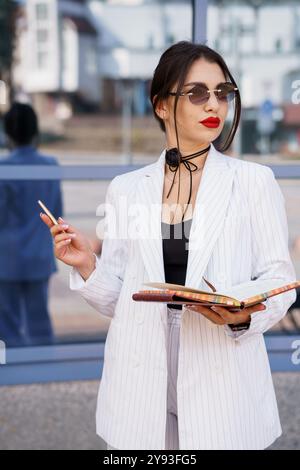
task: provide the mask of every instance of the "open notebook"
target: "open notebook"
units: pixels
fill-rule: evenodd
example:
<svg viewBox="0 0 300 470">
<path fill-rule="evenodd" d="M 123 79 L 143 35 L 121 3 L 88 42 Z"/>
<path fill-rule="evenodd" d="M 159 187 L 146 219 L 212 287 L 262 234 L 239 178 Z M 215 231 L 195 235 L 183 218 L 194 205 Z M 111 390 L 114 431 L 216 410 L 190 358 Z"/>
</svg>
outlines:
<svg viewBox="0 0 300 470">
<path fill-rule="evenodd" d="M 213 285 L 204 279 L 210 288 L 209 290 L 199 290 L 185 286 L 175 284 L 151 282 L 142 284 L 144 285 L 156 288 L 149 290 L 142 290 L 132 295 L 132 299 L 136 301 L 144 301 L 159 302 L 175 304 L 192 304 L 209 306 L 214 305 L 229 307 L 231 311 L 240 310 L 255 305 L 264 301 L 268 298 L 296 288 L 300 286 L 300 281 L 296 281 L 292 283 L 283 285 L 281 279 L 263 280 L 254 280 L 243 283 L 229 289 L 224 292 L 217 292 Z"/>
</svg>

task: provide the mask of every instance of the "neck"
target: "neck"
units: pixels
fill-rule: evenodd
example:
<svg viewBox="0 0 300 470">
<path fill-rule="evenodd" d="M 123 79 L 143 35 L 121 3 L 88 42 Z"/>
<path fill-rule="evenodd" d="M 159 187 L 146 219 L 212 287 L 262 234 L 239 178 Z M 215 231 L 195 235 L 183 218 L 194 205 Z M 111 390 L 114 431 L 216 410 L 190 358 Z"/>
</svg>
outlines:
<svg viewBox="0 0 300 470">
<path fill-rule="evenodd" d="M 197 142 L 192 142 L 188 141 L 180 140 L 180 150 L 183 157 L 187 156 L 202 150 L 206 148 L 210 145 L 211 142 L 207 141 Z M 177 148 L 178 147 L 176 138 L 175 137 L 171 137 L 167 135 L 166 142 L 166 148 L 169 149 L 176 147 Z"/>
<path fill-rule="evenodd" d="M 180 145 L 180 150 L 183 157 L 187 157 L 187 156 L 203 150 L 209 146 L 211 142 L 206 142 L 204 143 L 195 144 L 191 144 L 185 145 L 184 143 Z M 200 169 L 195 172 L 200 174 L 200 170 L 204 165 L 208 154 L 208 150 L 200 156 L 194 157 L 189 161 L 194 163 Z M 182 161 L 180 164 L 180 174 L 183 179 L 189 172 Z M 177 147 L 177 143 L 167 140 L 167 149 L 170 149 L 174 147 Z M 167 164 L 165 164 L 165 174 L 169 176 L 174 174 L 170 170 Z M 179 175 L 177 173 L 176 178 L 177 179 Z"/>
</svg>

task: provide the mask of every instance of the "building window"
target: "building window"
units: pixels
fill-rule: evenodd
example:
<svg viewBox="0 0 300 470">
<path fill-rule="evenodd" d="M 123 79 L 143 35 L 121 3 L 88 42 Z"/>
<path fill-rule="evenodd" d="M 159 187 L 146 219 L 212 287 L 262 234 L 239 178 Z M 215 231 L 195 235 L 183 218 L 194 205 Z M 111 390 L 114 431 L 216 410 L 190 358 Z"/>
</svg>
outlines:
<svg viewBox="0 0 300 470">
<path fill-rule="evenodd" d="M 275 51 L 278 53 L 282 52 L 283 47 L 282 46 L 282 40 L 281 38 L 277 38 L 275 41 Z"/>
<path fill-rule="evenodd" d="M 97 52 L 95 48 L 91 45 L 89 45 L 86 52 L 86 69 L 88 74 L 92 76 L 94 76 L 96 75 L 98 71 L 97 64 Z"/>
<path fill-rule="evenodd" d="M 37 20 L 47 20 L 48 18 L 48 5 L 44 3 L 37 3 L 36 6 L 36 16 Z"/>
<path fill-rule="evenodd" d="M 38 68 L 45 68 L 46 64 L 47 66 L 48 57 L 48 53 L 44 51 L 38 51 L 37 56 L 37 62 Z"/>
<path fill-rule="evenodd" d="M 38 29 L 37 32 L 37 40 L 38 44 L 44 44 L 48 39 L 48 30 L 44 29 Z"/>
</svg>

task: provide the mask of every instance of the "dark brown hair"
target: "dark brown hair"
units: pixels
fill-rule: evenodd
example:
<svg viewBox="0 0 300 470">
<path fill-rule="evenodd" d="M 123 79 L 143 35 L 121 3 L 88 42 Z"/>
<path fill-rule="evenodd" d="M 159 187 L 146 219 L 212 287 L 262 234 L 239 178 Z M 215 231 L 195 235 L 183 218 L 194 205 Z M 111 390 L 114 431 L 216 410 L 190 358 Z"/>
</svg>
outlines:
<svg viewBox="0 0 300 470">
<path fill-rule="evenodd" d="M 9 136 L 16 145 L 20 146 L 27 145 L 32 143 L 33 139 L 38 136 L 39 132 L 38 125 L 38 119 L 36 114 L 33 108 L 28 104 L 18 102 L 14 102 L 9 110 L 4 116 L 4 129 L 5 133 Z"/>
<path fill-rule="evenodd" d="M 163 121 L 156 113 L 156 107 L 159 101 L 168 98 L 173 86 L 177 84 L 174 111 L 175 130 L 177 139 L 178 146 L 179 148 L 176 118 L 176 112 L 178 100 L 188 72 L 193 63 L 197 60 L 202 58 L 209 62 L 218 64 L 223 72 L 226 80 L 237 86 L 237 85 L 224 60 L 219 53 L 205 45 L 201 44 L 196 44 L 186 41 L 181 41 L 171 46 L 163 53 L 155 70 L 151 84 L 150 97 L 155 118 L 158 120 L 161 130 L 165 132 L 165 125 Z M 223 151 L 227 150 L 231 144 L 238 127 L 241 111 L 241 100 L 239 91 L 236 91 L 235 98 L 234 115 L 232 124 L 226 139 L 221 144 L 218 150 Z"/>
</svg>

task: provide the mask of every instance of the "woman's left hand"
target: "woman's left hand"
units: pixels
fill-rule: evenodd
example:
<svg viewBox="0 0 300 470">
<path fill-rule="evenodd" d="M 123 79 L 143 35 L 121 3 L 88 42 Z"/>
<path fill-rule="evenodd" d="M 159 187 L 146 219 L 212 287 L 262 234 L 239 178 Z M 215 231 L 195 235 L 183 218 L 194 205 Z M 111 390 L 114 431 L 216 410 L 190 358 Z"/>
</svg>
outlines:
<svg viewBox="0 0 300 470">
<path fill-rule="evenodd" d="M 231 324 L 237 325 L 241 323 L 246 323 L 251 321 L 251 314 L 257 311 L 262 311 L 266 309 L 265 304 L 261 303 L 251 307 L 247 307 L 242 310 L 234 312 L 230 312 L 228 308 L 219 306 L 214 306 L 210 307 L 193 305 L 185 304 L 185 307 L 192 311 L 200 313 L 214 323 L 220 325 Z"/>
</svg>

